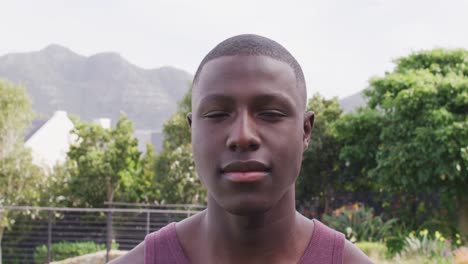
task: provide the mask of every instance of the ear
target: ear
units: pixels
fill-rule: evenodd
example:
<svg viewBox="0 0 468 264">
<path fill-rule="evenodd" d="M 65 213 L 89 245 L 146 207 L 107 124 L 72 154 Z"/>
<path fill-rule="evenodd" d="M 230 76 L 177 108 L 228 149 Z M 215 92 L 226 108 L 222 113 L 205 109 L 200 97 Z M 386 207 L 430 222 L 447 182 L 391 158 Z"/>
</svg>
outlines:
<svg viewBox="0 0 468 264">
<path fill-rule="evenodd" d="M 189 127 L 191 127 L 192 123 L 192 113 L 190 112 L 188 113 L 187 114 L 187 118 L 186 116 Z"/>
<path fill-rule="evenodd" d="M 315 115 L 313 111 L 309 111 L 305 113 L 304 118 L 304 125 L 303 130 L 304 128 L 303 141 L 303 151 L 305 151 L 308 147 L 312 133 L 312 129 L 313 129 Z"/>
</svg>

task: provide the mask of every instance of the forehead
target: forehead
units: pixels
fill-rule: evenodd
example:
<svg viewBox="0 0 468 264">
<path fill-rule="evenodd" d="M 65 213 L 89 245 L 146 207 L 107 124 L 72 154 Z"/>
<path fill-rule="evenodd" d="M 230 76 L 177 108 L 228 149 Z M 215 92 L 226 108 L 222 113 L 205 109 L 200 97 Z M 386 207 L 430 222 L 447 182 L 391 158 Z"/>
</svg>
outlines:
<svg viewBox="0 0 468 264">
<path fill-rule="evenodd" d="M 295 74 L 293 69 L 287 63 L 270 58 L 266 56 L 246 56 L 239 55 L 235 56 L 228 56 L 217 58 L 205 64 L 192 90 L 192 101 L 193 107 L 197 106 L 199 101 L 205 97 L 215 94 L 220 94 L 228 96 L 232 94 L 242 97 L 246 97 L 258 95 L 276 95 L 286 97 L 294 104 L 300 105 L 301 99 L 301 94 L 298 88 Z"/>
</svg>

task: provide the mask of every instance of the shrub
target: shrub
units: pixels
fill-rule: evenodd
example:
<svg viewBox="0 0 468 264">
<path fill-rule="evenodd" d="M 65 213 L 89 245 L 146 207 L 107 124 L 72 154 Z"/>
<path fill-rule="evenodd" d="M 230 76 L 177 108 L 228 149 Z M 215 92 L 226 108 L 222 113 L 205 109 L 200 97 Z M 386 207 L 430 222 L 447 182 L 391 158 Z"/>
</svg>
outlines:
<svg viewBox="0 0 468 264">
<path fill-rule="evenodd" d="M 387 249 L 387 257 L 391 258 L 392 257 L 401 252 L 405 246 L 405 241 L 406 237 L 410 234 L 411 228 L 406 225 L 405 223 L 399 222 L 398 225 L 393 226 L 393 227 L 390 233 L 385 238 L 385 242 Z"/>
<path fill-rule="evenodd" d="M 425 229 L 417 233 L 413 231 L 405 238 L 405 245 L 403 249 L 399 255 L 406 258 L 413 258 L 417 256 L 424 256 L 430 260 L 437 260 L 437 263 L 445 263 L 445 260 L 453 257 L 451 240 L 448 240 L 445 238 L 437 231 L 432 236 L 427 229 Z"/>
<path fill-rule="evenodd" d="M 345 234 L 347 239 L 354 243 L 358 241 L 383 241 L 386 236 L 390 233 L 390 229 L 398 219 L 392 219 L 385 221 L 379 216 L 374 216 L 373 209 L 363 206 L 359 202 L 351 205 L 342 207 L 335 210 L 330 214 L 324 214 L 322 220 L 329 226 Z"/>
<path fill-rule="evenodd" d="M 104 244 L 97 244 L 94 242 L 89 241 L 85 242 L 67 242 L 63 241 L 58 243 L 53 243 L 51 247 L 52 259 L 53 261 L 57 261 L 62 260 L 69 258 L 88 254 L 107 249 Z M 35 248 L 34 259 L 36 263 L 45 263 L 47 260 L 47 245 L 40 245 Z M 113 241 L 112 245 L 112 249 L 114 250 L 118 249 L 119 245 Z"/>
</svg>

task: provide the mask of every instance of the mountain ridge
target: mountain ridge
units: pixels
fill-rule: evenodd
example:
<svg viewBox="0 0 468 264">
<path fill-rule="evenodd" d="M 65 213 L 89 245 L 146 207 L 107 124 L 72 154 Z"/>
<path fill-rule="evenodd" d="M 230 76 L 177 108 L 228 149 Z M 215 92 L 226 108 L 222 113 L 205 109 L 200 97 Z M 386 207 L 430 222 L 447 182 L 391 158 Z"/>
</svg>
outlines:
<svg viewBox="0 0 468 264">
<path fill-rule="evenodd" d="M 133 121 L 136 129 L 161 130 L 164 121 L 168 119 L 177 109 L 177 103 L 188 90 L 192 79 L 192 75 L 182 70 L 168 66 L 150 69 L 143 69 L 129 62 L 119 54 L 114 52 L 102 52 L 87 56 L 80 55 L 65 47 L 55 44 L 51 44 L 38 51 L 19 53 L 12 53 L 0 56 L 0 77 L 24 85 L 33 100 L 33 110 L 50 117 L 56 110 L 63 110 L 89 121 L 102 117 L 110 117 L 115 123 L 122 110 Z"/>
<path fill-rule="evenodd" d="M 161 131 L 164 123 L 177 109 L 177 103 L 185 94 L 188 90 L 192 79 L 192 75 L 183 70 L 170 66 L 146 69 L 134 65 L 116 52 L 101 52 L 87 56 L 81 55 L 66 47 L 56 44 L 51 44 L 37 51 L 18 53 L 11 53 L 0 56 L 0 78 L 5 78 L 16 83 L 23 84 L 33 99 L 33 109 L 44 116 L 51 116 L 56 110 L 62 110 L 88 121 L 103 117 L 111 118 L 114 124 L 118 120 L 120 112 L 124 112 L 134 123 L 135 129 Z M 345 113 L 365 104 L 361 91 L 338 100 Z"/>
</svg>

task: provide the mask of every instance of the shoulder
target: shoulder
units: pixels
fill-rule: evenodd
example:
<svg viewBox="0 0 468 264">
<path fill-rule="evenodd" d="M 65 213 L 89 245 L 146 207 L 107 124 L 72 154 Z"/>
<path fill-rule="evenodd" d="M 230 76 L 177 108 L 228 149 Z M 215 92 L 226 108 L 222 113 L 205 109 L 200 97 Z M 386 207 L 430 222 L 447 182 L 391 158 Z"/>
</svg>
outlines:
<svg viewBox="0 0 468 264">
<path fill-rule="evenodd" d="M 126 254 L 121 257 L 116 259 L 109 263 L 114 264 L 122 264 L 126 263 L 139 264 L 144 264 L 145 258 L 164 257 L 165 255 L 159 253 L 163 252 L 165 253 L 169 252 L 170 244 L 175 243 L 174 240 L 176 240 L 175 227 L 175 223 L 173 222 L 168 224 L 160 229 L 151 233 L 146 236 L 143 242 L 142 242 Z"/>
<path fill-rule="evenodd" d="M 345 241 L 343 253 L 343 264 L 351 264 L 355 263 L 370 264 L 374 263 L 371 259 L 364 254 L 358 247 L 346 239 Z"/>
<path fill-rule="evenodd" d="M 313 232 L 322 239 L 315 241 L 317 245 L 320 245 L 324 247 L 327 243 L 331 243 L 331 241 L 335 241 L 333 247 L 338 251 L 340 256 L 339 259 L 343 258 L 343 264 L 355 264 L 353 263 L 371 264 L 373 263 L 358 247 L 346 239 L 343 234 L 327 226 L 319 221 L 314 219 L 315 229 L 317 231 Z M 332 240 L 333 236 L 336 240 Z"/>
<path fill-rule="evenodd" d="M 111 264 L 125 264 L 129 263 L 140 264 L 144 264 L 144 246 L 145 248 L 144 241 L 138 245 L 126 254 L 108 263 Z"/>
</svg>

